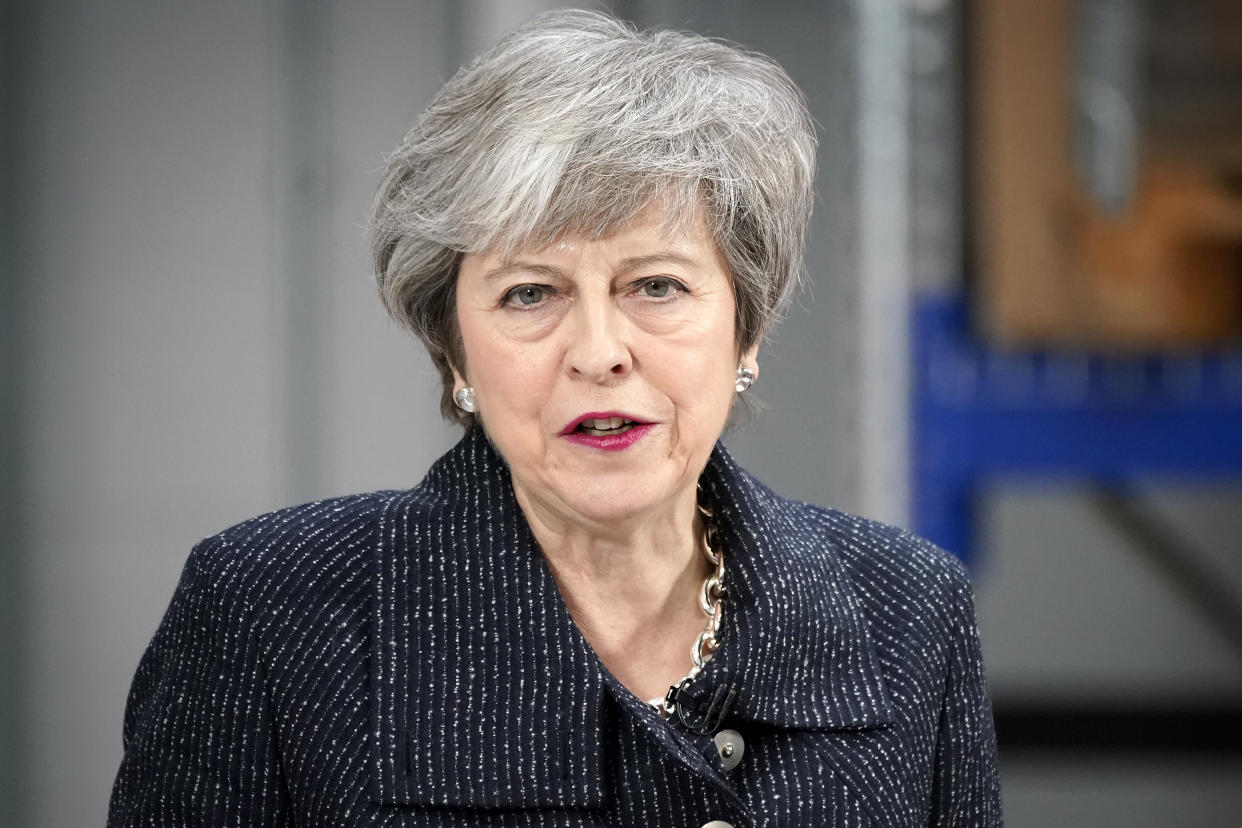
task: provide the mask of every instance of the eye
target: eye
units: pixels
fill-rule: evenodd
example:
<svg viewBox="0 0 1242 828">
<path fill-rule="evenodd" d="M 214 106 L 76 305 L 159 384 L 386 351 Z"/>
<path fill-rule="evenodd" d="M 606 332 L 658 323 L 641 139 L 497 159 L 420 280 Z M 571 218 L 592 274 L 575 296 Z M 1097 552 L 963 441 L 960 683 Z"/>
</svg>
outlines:
<svg viewBox="0 0 1242 828">
<path fill-rule="evenodd" d="M 670 277 L 651 277 L 640 282 L 636 292 L 641 295 L 656 299 L 664 299 L 685 291 L 684 286 Z"/>
<path fill-rule="evenodd" d="M 502 304 L 509 307 L 528 308 L 541 304 L 547 297 L 553 293 L 552 289 L 546 286 L 533 284 L 523 284 L 515 287 L 507 291 L 502 298 Z"/>
</svg>

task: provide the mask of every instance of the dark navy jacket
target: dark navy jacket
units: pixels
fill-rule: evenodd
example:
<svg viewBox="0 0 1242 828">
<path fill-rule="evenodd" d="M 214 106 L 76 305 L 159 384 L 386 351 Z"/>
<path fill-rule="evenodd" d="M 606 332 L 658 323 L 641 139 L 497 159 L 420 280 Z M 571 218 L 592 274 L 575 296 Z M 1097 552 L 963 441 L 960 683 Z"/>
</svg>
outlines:
<svg viewBox="0 0 1242 828">
<path fill-rule="evenodd" d="M 711 740 L 661 718 L 609 675 L 577 630 L 514 498 L 507 468 L 476 430 L 434 466 L 418 488 L 330 500 L 261 516 L 202 542 L 191 555 L 166 615 L 137 671 L 125 715 L 125 752 L 111 800 L 109 826 L 353 826 L 701 826 L 715 819 L 734 826 L 999 826 L 1000 822 L 995 743 L 967 577 L 956 560 L 908 533 L 844 514 L 782 499 L 742 471 L 718 446 L 700 482 L 714 504 L 728 564 L 722 647 L 693 685 L 701 691 L 727 684 L 738 699 L 723 725 L 743 735 L 744 752 L 739 766 L 725 771 Z"/>
</svg>

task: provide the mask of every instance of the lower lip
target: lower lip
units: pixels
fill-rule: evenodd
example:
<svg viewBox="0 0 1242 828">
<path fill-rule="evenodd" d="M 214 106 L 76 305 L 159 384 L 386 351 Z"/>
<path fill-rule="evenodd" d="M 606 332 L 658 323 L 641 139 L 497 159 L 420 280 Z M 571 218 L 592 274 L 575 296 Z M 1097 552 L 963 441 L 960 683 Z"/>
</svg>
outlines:
<svg viewBox="0 0 1242 828">
<path fill-rule="evenodd" d="M 655 424 L 643 424 L 634 426 L 620 434 L 596 436 L 577 431 L 571 432 L 564 437 L 569 441 L 581 445 L 605 451 L 620 451 L 628 448 L 640 440 L 653 428 Z"/>
</svg>

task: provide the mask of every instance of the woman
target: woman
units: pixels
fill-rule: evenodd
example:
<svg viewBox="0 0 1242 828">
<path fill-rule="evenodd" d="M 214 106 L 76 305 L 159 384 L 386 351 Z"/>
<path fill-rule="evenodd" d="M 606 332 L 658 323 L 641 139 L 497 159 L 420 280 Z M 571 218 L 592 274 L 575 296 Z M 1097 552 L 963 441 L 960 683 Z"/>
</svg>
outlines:
<svg viewBox="0 0 1242 828">
<path fill-rule="evenodd" d="M 794 288 L 811 201 L 814 137 L 801 97 L 779 66 L 725 44 L 672 32 L 638 33 L 597 13 L 558 12 L 535 19 L 450 80 L 390 160 L 372 219 L 377 276 L 387 308 L 425 342 L 443 377 L 443 411 L 467 432 L 416 489 L 335 499 L 263 516 L 202 542 L 193 552 L 167 615 L 137 672 L 126 715 L 126 751 L 113 796 L 110 825 L 999 825 L 994 743 L 968 584 L 960 566 L 929 544 L 893 528 L 780 498 L 738 468 L 717 442 L 737 397 L 758 377 L 758 344 Z"/>
</svg>

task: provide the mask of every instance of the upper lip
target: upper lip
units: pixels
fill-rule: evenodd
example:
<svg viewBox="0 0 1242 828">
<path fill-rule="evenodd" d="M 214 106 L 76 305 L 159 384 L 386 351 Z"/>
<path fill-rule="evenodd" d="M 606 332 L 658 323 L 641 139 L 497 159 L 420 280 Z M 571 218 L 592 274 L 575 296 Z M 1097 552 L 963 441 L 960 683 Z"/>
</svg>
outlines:
<svg viewBox="0 0 1242 828">
<path fill-rule="evenodd" d="M 562 436 L 570 433 L 577 429 L 581 423 L 587 420 L 604 419 L 614 417 L 620 417 L 639 425 L 649 424 L 649 421 L 644 420 L 634 415 L 615 411 L 613 412 L 588 412 L 580 415 L 571 421 L 561 430 L 560 435 Z"/>
</svg>

